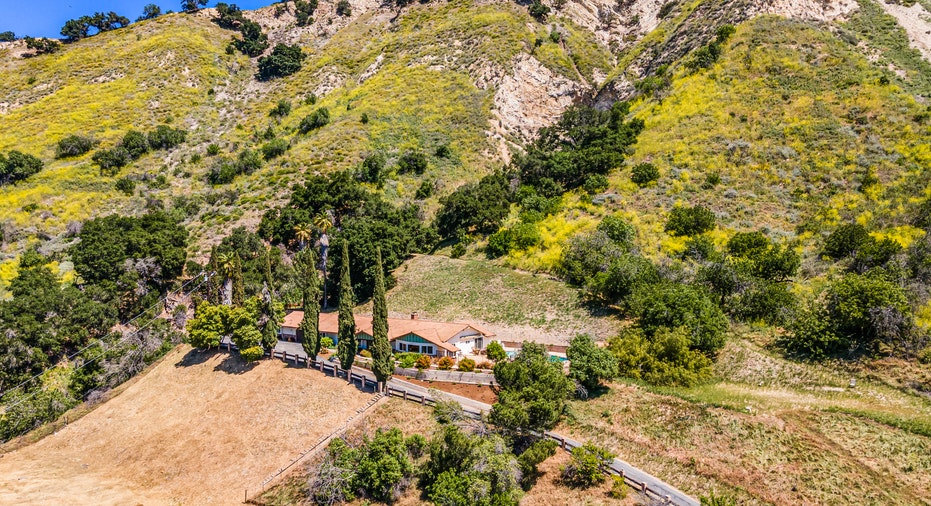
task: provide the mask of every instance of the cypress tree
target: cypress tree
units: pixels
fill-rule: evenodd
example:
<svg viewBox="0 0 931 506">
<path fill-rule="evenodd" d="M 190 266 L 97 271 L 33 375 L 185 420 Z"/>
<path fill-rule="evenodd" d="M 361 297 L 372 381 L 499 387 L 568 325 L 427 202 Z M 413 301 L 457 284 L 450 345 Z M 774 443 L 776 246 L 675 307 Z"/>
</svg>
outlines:
<svg viewBox="0 0 931 506">
<path fill-rule="evenodd" d="M 216 305 L 221 303 L 220 288 L 218 285 L 219 273 L 219 267 L 217 263 L 217 249 L 215 245 L 211 249 L 210 257 L 204 272 L 209 277 L 205 285 L 206 300 L 210 303 Z"/>
<path fill-rule="evenodd" d="M 270 248 L 266 246 L 264 258 L 263 273 L 263 279 L 270 293 L 274 296 L 275 292 L 273 286 L 270 264 Z"/>
<path fill-rule="evenodd" d="M 320 350 L 319 322 L 320 302 L 320 282 L 317 271 L 315 254 L 312 249 L 304 249 L 297 254 L 295 261 L 299 283 L 302 293 L 304 315 L 299 327 L 304 336 L 303 349 L 311 360 L 315 360 Z"/>
<path fill-rule="evenodd" d="M 382 259 L 380 249 L 376 249 L 377 256 L 373 302 L 373 318 L 372 322 L 373 336 L 373 346 L 371 351 L 373 362 L 372 371 L 383 389 L 394 372 L 394 363 L 391 346 L 388 339 L 387 307 Z"/>
<path fill-rule="evenodd" d="M 340 288 L 338 312 L 338 335 L 337 352 L 342 368 L 347 371 L 347 380 L 349 377 L 351 368 L 357 349 L 353 308 L 355 304 L 349 270 L 348 241 L 344 240 L 342 244 L 342 260 L 340 280 Z"/>
<path fill-rule="evenodd" d="M 261 313 L 259 324 L 262 335 L 262 344 L 267 351 L 273 351 L 278 341 L 278 332 L 280 328 L 281 320 L 275 306 L 275 301 L 267 285 L 265 285 L 262 290 L 260 307 Z"/>
<path fill-rule="evenodd" d="M 244 304 L 245 296 L 245 291 L 242 270 L 242 263 L 238 253 L 234 253 L 233 264 L 233 268 L 231 277 L 232 283 L 232 305 L 235 307 L 240 307 Z"/>
</svg>

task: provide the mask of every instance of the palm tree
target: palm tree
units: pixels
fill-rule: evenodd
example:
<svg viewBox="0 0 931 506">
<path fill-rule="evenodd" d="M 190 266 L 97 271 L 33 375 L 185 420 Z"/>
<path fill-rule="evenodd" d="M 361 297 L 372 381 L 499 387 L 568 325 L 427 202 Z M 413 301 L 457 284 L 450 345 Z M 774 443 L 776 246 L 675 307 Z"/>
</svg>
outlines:
<svg viewBox="0 0 931 506">
<path fill-rule="evenodd" d="M 324 310 L 327 306 L 327 295 L 326 291 L 327 281 L 327 262 L 329 242 L 329 238 L 327 232 L 333 225 L 332 221 L 330 217 L 329 211 L 321 211 L 313 217 L 314 227 L 320 231 L 320 257 L 323 274 L 323 300 Z"/>
<path fill-rule="evenodd" d="M 298 242 L 299 251 L 304 249 L 306 245 L 311 239 L 313 235 L 313 228 L 310 224 L 306 223 L 302 223 L 295 226 L 294 229 L 295 238 Z"/>
<path fill-rule="evenodd" d="M 218 271 L 224 278 L 223 287 L 223 305 L 232 305 L 232 278 L 235 268 L 235 255 L 231 252 L 222 252 L 217 254 L 216 263 Z"/>
</svg>

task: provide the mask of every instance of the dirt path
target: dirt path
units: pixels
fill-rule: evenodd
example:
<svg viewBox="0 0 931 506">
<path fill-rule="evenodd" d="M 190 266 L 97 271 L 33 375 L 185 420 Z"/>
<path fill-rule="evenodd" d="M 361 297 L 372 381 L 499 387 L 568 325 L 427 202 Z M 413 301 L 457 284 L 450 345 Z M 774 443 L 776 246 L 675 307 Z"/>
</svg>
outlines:
<svg viewBox="0 0 931 506">
<path fill-rule="evenodd" d="M 78 421 L 30 446 L 0 456 L 0 504 L 148 504 L 238 504 L 247 488 L 255 489 L 265 478 L 322 435 L 340 425 L 371 397 L 337 379 L 326 377 L 314 371 L 289 368 L 279 360 L 266 360 L 249 369 L 226 354 L 201 355 L 181 346 L 130 388 Z"/>
</svg>

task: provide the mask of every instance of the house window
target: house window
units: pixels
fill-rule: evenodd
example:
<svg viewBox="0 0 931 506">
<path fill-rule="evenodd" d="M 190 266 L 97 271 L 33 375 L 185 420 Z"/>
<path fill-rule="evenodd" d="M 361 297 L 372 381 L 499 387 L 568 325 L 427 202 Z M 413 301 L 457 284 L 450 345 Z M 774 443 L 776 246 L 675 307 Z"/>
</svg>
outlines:
<svg viewBox="0 0 931 506">
<path fill-rule="evenodd" d="M 408 351 L 412 352 L 419 353 L 421 352 L 421 348 L 419 345 L 409 344 L 408 347 Z"/>
<path fill-rule="evenodd" d="M 435 355 L 433 346 L 423 346 L 422 348 L 422 352 L 429 355 Z"/>
<path fill-rule="evenodd" d="M 404 343 L 399 343 L 398 345 L 398 349 L 403 352 L 406 352 L 407 350 L 407 345 Z"/>
</svg>

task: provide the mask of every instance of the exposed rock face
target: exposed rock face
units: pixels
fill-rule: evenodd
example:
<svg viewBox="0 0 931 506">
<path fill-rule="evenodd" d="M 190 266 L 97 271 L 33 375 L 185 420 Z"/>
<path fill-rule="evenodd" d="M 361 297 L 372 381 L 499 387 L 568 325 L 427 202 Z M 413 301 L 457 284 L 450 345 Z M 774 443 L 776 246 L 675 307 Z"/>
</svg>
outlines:
<svg viewBox="0 0 931 506">
<path fill-rule="evenodd" d="M 496 87 L 494 102 L 493 117 L 491 121 L 491 134 L 497 144 L 500 157 L 507 162 L 510 158 L 509 141 L 522 142 L 528 140 L 542 127 L 553 123 L 565 109 L 582 94 L 582 86 L 578 83 L 556 75 L 531 56 L 523 54 L 517 57 L 513 63 L 512 72 L 501 77 Z"/>
<path fill-rule="evenodd" d="M 919 51 L 925 59 L 931 61 L 931 14 L 920 3 L 916 3 L 909 7 L 901 5 L 879 1 L 878 4 L 889 14 L 894 17 L 906 32 L 909 38 L 910 45 Z"/>
<path fill-rule="evenodd" d="M 846 15 L 858 8 L 857 2 L 853 0 L 770 0 L 760 2 L 761 13 L 774 14 L 789 17 L 822 21 L 830 21 Z"/>
</svg>

